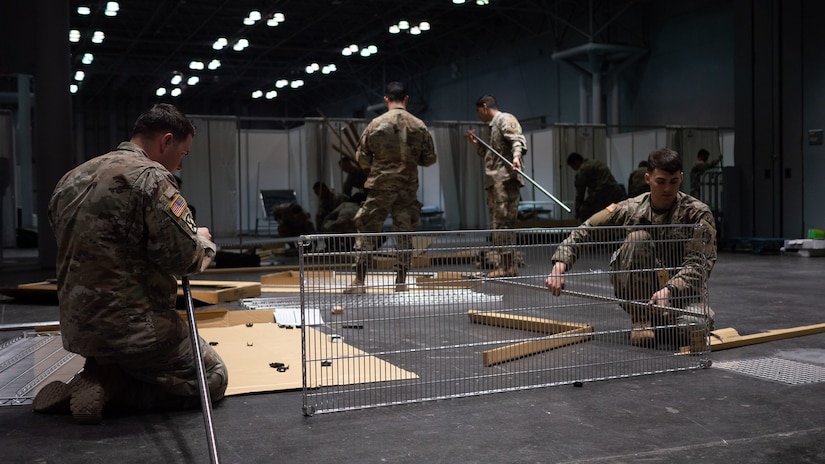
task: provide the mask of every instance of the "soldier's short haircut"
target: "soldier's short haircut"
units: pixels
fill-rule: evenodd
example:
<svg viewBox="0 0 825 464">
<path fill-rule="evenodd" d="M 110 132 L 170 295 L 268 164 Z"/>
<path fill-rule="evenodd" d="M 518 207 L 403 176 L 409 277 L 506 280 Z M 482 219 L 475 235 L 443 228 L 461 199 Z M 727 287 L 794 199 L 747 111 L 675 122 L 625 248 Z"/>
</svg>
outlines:
<svg viewBox="0 0 825 464">
<path fill-rule="evenodd" d="M 184 140 L 189 136 L 195 136 L 195 127 L 181 111 L 173 105 L 164 103 L 154 104 L 154 106 L 139 116 L 135 123 L 133 130 L 133 135 L 139 135 L 148 137 L 152 137 L 162 133 L 172 133 L 175 140 Z"/>
<path fill-rule="evenodd" d="M 708 150 L 703 148 L 698 151 L 697 156 L 701 160 L 705 161 L 709 158 L 710 154 Z"/>
<path fill-rule="evenodd" d="M 487 94 L 487 95 L 480 96 L 476 102 L 476 107 L 480 107 L 485 105 L 489 108 L 493 109 L 497 109 L 497 103 L 495 98 L 491 95 Z"/>
<path fill-rule="evenodd" d="M 576 152 L 571 152 L 573 153 L 570 153 L 567 159 L 567 165 L 570 166 L 578 162 L 582 162 L 584 159 L 582 155 Z"/>
<path fill-rule="evenodd" d="M 385 95 L 389 101 L 394 102 L 402 102 L 408 95 L 404 84 L 398 81 L 394 81 L 387 84 L 386 89 Z"/>
<path fill-rule="evenodd" d="M 648 157 L 648 172 L 652 172 L 654 169 L 658 168 L 672 174 L 682 172 L 683 167 L 681 157 L 679 153 L 671 149 L 665 148 L 661 148 L 650 153 Z"/>
</svg>

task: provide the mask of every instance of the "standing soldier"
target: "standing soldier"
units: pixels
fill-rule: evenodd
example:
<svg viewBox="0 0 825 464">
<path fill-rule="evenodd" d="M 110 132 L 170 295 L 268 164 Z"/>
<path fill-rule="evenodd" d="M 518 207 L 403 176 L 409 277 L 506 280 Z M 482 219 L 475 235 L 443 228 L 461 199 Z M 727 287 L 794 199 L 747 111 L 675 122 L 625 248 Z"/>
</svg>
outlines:
<svg viewBox="0 0 825 464">
<path fill-rule="evenodd" d="M 477 146 L 478 155 L 484 157 L 486 198 L 491 229 L 496 230 L 513 228 L 518 215 L 518 208 L 520 197 L 520 188 L 525 185 L 524 179 L 517 173 L 522 169 L 522 157 L 526 155 L 526 141 L 519 122 L 513 115 L 498 110 L 496 99 L 490 95 L 485 95 L 476 100 L 476 108 L 480 120 L 491 125 L 491 136 L 489 145 L 510 162 L 512 167 L 508 166 L 504 161 L 477 141 L 474 131 L 468 131 L 467 136 L 470 142 Z M 498 267 L 486 275 L 492 278 L 518 276 L 518 266 L 516 253 L 511 248 L 515 243 L 515 234 L 511 232 L 493 232 L 493 245 L 498 248 L 499 258 Z"/>
<path fill-rule="evenodd" d="M 362 133 L 356 154 L 356 158 L 361 168 L 369 173 L 364 186 L 368 191 L 367 198 L 356 215 L 355 222 L 359 233 L 379 233 L 388 214 L 392 215 L 393 231 L 410 232 L 419 225 L 421 204 L 416 197 L 419 184 L 418 175 L 418 166 L 431 166 L 437 161 L 432 138 L 425 124 L 406 110 L 409 99 L 404 85 L 399 82 L 389 82 L 384 98 L 387 112 L 371 121 Z M 358 258 L 356 265 L 356 277 L 343 293 L 365 293 L 365 279 L 372 260 L 371 252 L 376 248 L 376 237 L 359 236 L 354 248 L 363 252 Z M 396 291 L 406 291 L 406 274 L 412 262 L 412 243 L 409 235 L 398 235 L 396 241 L 397 256 L 396 271 Z"/>
<path fill-rule="evenodd" d="M 575 216 L 581 223 L 597 212 L 609 205 L 624 200 L 624 193 L 607 166 L 601 161 L 584 158 L 581 154 L 573 152 L 567 157 L 567 164 L 576 172 L 574 184 L 576 189 L 575 206 Z"/>
</svg>

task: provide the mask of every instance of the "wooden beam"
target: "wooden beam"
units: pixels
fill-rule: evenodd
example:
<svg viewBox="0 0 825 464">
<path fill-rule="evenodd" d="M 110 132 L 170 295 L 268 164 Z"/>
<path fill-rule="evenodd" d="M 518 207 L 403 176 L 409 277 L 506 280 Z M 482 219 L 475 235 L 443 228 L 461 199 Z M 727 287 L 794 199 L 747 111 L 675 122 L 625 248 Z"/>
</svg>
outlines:
<svg viewBox="0 0 825 464">
<path fill-rule="evenodd" d="M 594 330 L 592 326 L 588 326 L 554 334 L 552 338 L 525 341 L 490 350 L 484 351 L 482 355 L 483 362 L 485 367 L 517 359 L 561 347 L 578 343 L 589 340 L 591 337 L 590 333 Z"/>
<path fill-rule="evenodd" d="M 482 352 L 482 360 L 485 367 L 521 358 L 560 347 L 582 342 L 590 339 L 594 328 L 588 324 L 569 322 L 563 322 L 535 317 L 469 310 L 468 315 L 472 322 L 482 324 L 513 329 L 524 330 L 552 335 L 554 337 L 525 341 Z"/>
<path fill-rule="evenodd" d="M 750 345 L 820 333 L 825 333 L 825 323 L 818 324 L 782 329 L 777 329 L 759 333 L 746 335 L 741 335 L 733 328 L 726 328 L 712 331 L 710 336 L 711 342 L 711 351 L 716 351 L 743 346 Z"/>
</svg>

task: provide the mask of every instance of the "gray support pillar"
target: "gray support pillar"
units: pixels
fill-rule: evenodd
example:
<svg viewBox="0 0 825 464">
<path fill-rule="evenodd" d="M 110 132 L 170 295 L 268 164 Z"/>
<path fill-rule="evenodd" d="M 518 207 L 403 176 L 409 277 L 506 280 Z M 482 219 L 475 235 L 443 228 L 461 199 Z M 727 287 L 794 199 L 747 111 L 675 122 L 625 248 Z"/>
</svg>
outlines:
<svg viewBox="0 0 825 464">
<path fill-rule="evenodd" d="M 33 215 L 35 211 L 33 199 L 33 181 L 32 168 L 33 164 L 32 129 L 31 118 L 33 101 L 32 97 L 31 78 L 30 74 L 18 74 L 17 87 L 16 134 L 15 144 L 18 179 L 16 190 L 17 204 L 21 212 L 20 224 L 16 224 L 21 228 L 30 229 L 36 228 L 34 222 Z"/>
<path fill-rule="evenodd" d="M 38 220 L 39 265 L 44 268 L 55 268 L 56 244 L 48 219 L 47 209 L 51 194 L 57 182 L 72 166 L 73 155 L 71 98 L 69 83 L 71 72 L 68 36 L 70 7 L 69 2 L 55 2 L 51 0 L 36 0 L 35 72 L 36 92 L 34 144 L 35 201 Z"/>
</svg>

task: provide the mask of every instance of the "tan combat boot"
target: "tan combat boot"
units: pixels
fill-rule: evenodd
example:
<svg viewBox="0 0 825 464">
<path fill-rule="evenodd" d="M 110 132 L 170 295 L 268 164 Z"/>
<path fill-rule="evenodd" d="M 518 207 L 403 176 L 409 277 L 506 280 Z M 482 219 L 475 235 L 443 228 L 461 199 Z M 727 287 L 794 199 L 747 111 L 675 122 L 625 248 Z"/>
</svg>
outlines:
<svg viewBox="0 0 825 464">
<path fill-rule="evenodd" d="M 513 277 L 518 276 L 518 268 L 513 257 L 512 253 L 500 253 L 500 262 L 498 268 L 486 274 L 486 277 L 490 278 Z"/>
<path fill-rule="evenodd" d="M 360 255 L 355 265 L 356 276 L 349 286 L 343 290 L 343 294 L 365 294 L 366 292 L 365 282 L 368 264 L 367 259 Z"/>
</svg>

